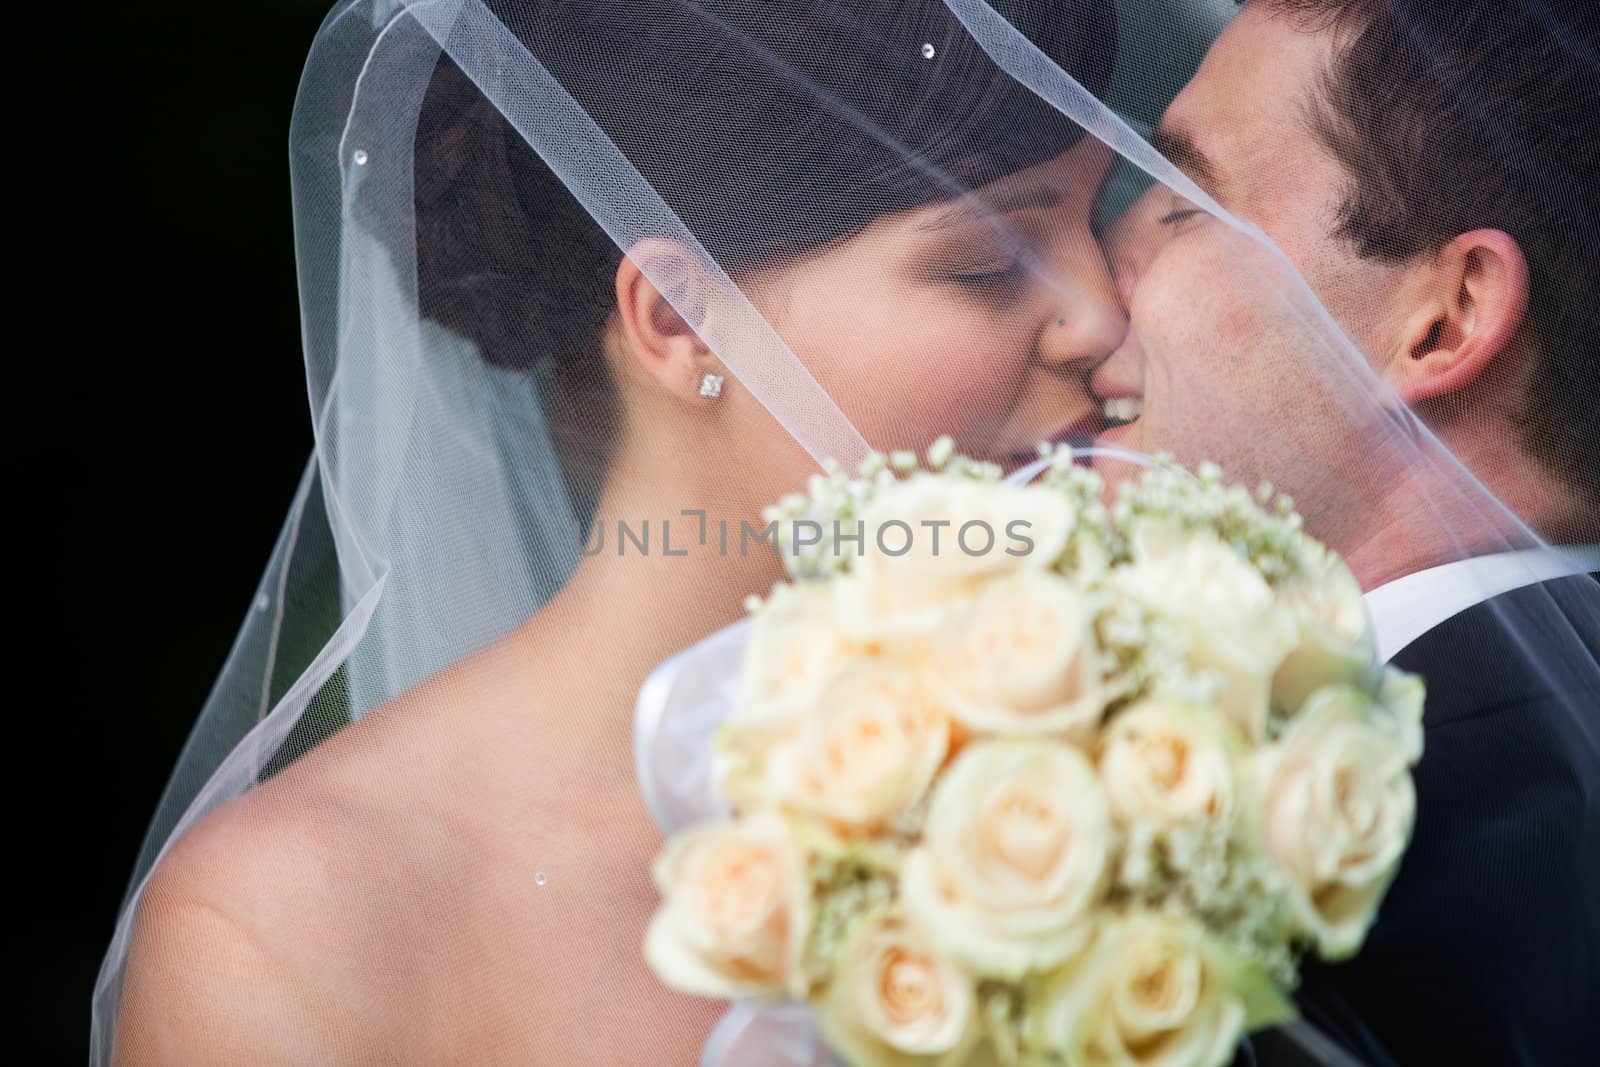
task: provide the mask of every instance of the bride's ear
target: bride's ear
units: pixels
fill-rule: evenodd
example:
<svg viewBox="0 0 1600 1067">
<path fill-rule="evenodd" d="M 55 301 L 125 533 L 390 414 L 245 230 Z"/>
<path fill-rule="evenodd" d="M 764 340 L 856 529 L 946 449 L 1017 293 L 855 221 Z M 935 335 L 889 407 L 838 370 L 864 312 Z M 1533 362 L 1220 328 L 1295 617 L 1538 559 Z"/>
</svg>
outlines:
<svg viewBox="0 0 1600 1067">
<path fill-rule="evenodd" d="M 1455 393 L 1487 378 L 1491 373 L 1504 373 L 1526 319 L 1529 299 L 1529 271 L 1523 253 L 1513 237 L 1503 231 L 1486 229 L 1462 234 L 1447 244 L 1421 268 L 1416 290 L 1420 296 L 1404 326 L 1401 348 L 1389 362 L 1386 377 L 1404 402 L 1409 405 Z"/>
<path fill-rule="evenodd" d="M 710 281 L 700 260 L 680 244 L 664 238 L 647 238 L 635 244 L 623 259 L 616 273 L 616 296 L 623 339 L 631 360 L 674 396 L 691 401 L 697 400 L 704 375 L 718 369 L 717 359 L 696 330 L 705 326 Z"/>
</svg>

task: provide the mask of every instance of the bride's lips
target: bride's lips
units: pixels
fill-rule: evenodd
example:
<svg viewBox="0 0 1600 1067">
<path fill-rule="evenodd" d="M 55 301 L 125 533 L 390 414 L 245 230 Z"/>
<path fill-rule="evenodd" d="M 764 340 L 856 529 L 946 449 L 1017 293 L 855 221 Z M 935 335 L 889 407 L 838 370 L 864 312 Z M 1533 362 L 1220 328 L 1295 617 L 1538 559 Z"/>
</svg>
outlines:
<svg viewBox="0 0 1600 1067">
<path fill-rule="evenodd" d="M 1057 429 L 1025 452 L 1018 452 L 1013 455 L 1013 460 L 1019 465 L 1023 465 L 1039 458 L 1036 449 L 1038 443 L 1045 443 L 1078 447 L 1090 445 L 1108 426 L 1108 421 L 1101 412 L 1095 411 Z"/>
<path fill-rule="evenodd" d="M 1102 413 L 1095 412 L 1060 428 L 1046 440 L 1053 444 L 1071 444 L 1076 445 L 1090 442 L 1107 426 L 1107 420 Z"/>
</svg>

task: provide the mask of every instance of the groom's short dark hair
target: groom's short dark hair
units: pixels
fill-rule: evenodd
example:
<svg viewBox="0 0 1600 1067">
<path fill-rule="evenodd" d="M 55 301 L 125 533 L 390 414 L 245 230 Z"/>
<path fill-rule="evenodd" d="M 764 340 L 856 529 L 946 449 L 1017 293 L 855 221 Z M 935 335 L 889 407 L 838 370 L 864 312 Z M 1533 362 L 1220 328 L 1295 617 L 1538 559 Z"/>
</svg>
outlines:
<svg viewBox="0 0 1600 1067">
<path fill-rule="evenodd" d="M 1518 242 L 1531 270 L 1530 319 L 1538 352 L 1521 416 L 1524 449 L 1600 505 L 1600 248 L 1600 177 L 1597 173 L 1600 115 L 1595 44 L 1579 12 L 1595 0 L 1256 0 L 1309 30 L 1337 33 L 1336 54 L 1309 111 L 1313 127 L 1351 174 L 1338 228 L 1365 256 L 1394 261 L 1438 249 L 1457 235 L 1482 227 L 1504 230 Z"/>
</svg>

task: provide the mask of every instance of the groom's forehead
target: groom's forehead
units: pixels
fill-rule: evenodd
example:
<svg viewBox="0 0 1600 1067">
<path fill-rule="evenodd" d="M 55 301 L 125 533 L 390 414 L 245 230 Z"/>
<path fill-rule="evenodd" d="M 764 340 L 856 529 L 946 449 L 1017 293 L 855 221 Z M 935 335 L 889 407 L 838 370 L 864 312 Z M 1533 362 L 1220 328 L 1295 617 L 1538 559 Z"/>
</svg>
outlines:
<svg viewBox="0 0 1600 1067">
<path fill-rule="evenodd" d="M 1333 49 L 1330 34 L 1307 32 L 1255 4 L 1243 10 L 1217 39 L 1197 73 L 1169 107 L 1160 124 L 1158 146 L 1199 184 L 1220 199 L 1251 196 L 1294 167 L 1303 152 L 1322 150 L 1309 123 L 1310 108 Z"/>
</svg>

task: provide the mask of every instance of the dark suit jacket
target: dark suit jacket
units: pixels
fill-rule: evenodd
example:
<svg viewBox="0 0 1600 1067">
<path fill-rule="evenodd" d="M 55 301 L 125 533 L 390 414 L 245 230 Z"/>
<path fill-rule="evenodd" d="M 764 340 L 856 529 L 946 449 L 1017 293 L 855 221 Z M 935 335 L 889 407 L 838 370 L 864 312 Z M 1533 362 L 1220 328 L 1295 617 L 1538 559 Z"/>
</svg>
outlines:
<svg viewBox="0 0 1600 1067">
<path fill-rule="evenodd" d="M 1418 639 L 1394 658 L 1395 665 L 1425 676 L 1425 752 L 1415 772 L 1419 808 L 1412 842 L 1360 956 L 1335 966 L 1308 962 L 1298 999 L 1309 1018 L 1367 1062 L 1460 1067 L 1567 1067 L 1600 1062 L 1600 577 L 1580 575 L 1508 593 L 1460 613 Z M 1262 1062 L 1278 1060 L 1261 1046 Z"/>
</svg>

